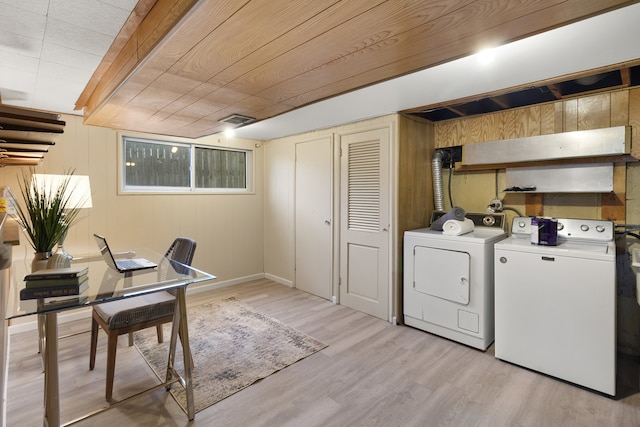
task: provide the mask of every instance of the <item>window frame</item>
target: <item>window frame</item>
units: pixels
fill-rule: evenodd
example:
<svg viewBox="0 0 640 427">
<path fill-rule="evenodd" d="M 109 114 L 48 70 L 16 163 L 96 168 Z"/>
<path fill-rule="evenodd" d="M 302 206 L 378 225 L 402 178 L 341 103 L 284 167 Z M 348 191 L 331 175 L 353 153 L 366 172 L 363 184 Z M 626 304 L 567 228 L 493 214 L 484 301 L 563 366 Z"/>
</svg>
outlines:
<svg viewBox="0 0 640 427">
<path fill-rule="evenodd" d="M 118 194 L 124 195 L 161 194 L 255 194 L 255 154 L 253 149 L 248 148 L 206 144 L 198 140 L 154 135 L 144 136 L 127 133 L 119 133 L 118 138 Z M 125 146 L 127 141 L 134 141 L 185 147 L 189 148 L 189 174 L 190 187 L 143 186 L 127 186 L 126 181 Z M 195 186 L 195 155 L 196 149 L 206 149 L 241 152 L 246 154 L 245 175 L 245 188 L 199 188 Z"/>
</svg>

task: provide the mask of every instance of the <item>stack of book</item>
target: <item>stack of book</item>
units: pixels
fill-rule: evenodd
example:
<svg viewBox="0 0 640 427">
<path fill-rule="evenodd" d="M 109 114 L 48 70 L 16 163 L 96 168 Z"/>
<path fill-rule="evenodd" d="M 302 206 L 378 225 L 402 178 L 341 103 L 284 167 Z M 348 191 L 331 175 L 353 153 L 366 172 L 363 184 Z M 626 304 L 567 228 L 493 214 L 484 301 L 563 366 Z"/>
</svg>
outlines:
<svg viewBox="0 0 640 427">
<path fill-rule="evenodd" d="M 25 288 L 20 291 L 20 300 L 56 297 L 79 295 L 88 288 L 88 267 L 71 267 L 69 268 L 47 269 L 38 271 L 25 276 L 24 280 L 26 284 Z"/>
</svg>

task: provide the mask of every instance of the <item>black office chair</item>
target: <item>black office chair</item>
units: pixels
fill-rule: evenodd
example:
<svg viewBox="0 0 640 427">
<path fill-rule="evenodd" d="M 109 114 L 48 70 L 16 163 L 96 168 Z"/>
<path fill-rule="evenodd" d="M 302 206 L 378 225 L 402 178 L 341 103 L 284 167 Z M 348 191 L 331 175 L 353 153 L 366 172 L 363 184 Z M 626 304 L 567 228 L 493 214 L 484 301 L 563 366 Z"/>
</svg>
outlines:
<svg viewBox="0 0 640 427">
<path fill-rule="evenodd" d="M 175 294 L 170 291 L 161 291 L 93 306 L 91 334 L 90 363 L 90 370 L 94 370 L 98 335 L 98 325 L 102 328 L 108 336 L 107 355 L 107 373 L 105 399 L 110 400 L 112 396 L 118 336 L 129 333 L 129 345 L 133 345 L 133 332 L 151 327 L 156 327 L 159 344 L 163 342 L 162 325 L 173 321 L 175 298 Z M 196 241 L 186 238 L 177 238 L 172 244 L 164 256 L 168 259 L 186 265 L 191 264 L 196 248 Z"/>
</svg>

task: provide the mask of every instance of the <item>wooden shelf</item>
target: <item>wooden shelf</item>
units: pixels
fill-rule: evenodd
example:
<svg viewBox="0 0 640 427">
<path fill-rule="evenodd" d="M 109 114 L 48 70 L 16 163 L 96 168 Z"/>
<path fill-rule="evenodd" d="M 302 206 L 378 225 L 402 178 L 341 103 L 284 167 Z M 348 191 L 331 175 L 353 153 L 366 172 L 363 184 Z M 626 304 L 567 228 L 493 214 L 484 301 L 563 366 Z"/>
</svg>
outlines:
<svg viewBox="0 0 640 427">
<path fill-rule="evenodd" d="M 4 105 L 0 105 L 0 166 L 17 165 L 37 165 L 48 151 L 49 147 L 53 146 L 57 137 L 64 133 L 65 122 L 61 120 L 58 114 Z"/>
</svg>

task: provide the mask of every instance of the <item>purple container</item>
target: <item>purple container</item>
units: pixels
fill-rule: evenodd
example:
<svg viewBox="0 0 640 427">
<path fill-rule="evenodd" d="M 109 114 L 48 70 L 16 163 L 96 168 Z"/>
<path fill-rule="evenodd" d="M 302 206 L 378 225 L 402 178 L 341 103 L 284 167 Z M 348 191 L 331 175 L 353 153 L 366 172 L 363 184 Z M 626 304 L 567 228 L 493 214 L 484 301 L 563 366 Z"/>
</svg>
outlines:
<svg viewBox="0 0 640 427">
<path fill-rule="evenodd" d="M 549 218 L 532 218 L 531 223 L 531 243 L 539 245 L 553 246 L 557 246 L 557 220 Z"/>
</svg>

